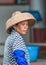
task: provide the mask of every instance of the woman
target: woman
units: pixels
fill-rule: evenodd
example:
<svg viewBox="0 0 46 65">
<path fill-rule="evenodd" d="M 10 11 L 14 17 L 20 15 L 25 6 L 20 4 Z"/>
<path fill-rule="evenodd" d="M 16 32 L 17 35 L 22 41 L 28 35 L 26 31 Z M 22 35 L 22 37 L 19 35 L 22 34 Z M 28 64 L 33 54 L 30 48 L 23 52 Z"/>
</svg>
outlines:
<svg viewBox="0 0 46 65">
<path fill-rule="evenodd" d="M 25 43 L 25 42 L 22 36 L 24 33 L 25 35 L 28 30 L 28 27 L 29 29 L 31 25 L 32 26 L 35 24 L 36 20 L 35 19 L 31 14 L 27 13 L 23 13 L 19 11 L 16 12 L 14 12 L 11 17 L 12 18 L 8 19 L 8 21 L 6 23 L 6 31 L 9 35 L 10 34 L 7 39 L 5 43 L 4 56 L 3 65 L 30 65 L 30 60 L 27 49 Z"/>
</svg>

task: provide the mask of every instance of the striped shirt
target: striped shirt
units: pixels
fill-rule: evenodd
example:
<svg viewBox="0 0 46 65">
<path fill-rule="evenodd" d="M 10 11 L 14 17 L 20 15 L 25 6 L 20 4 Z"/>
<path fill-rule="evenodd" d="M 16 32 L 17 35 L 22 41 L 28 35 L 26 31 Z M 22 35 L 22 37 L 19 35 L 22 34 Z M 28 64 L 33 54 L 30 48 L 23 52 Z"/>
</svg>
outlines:
<svg viewBox="0 0 46 65">
<path fill-rule="evenodd" d="M 22 37 L 18 32 L 13 30 L 12 32 L 8 37 L 5 43 L 4 52 L 4 54 L 3 65 L 18 65 L 13 56 L 13 52 L 18 49 L 21 50 L 23 50 L 25 52 L 25 56 L 28 63 L 28 65 L 30 65 L 30 60 L 27 48 L 26 47 L 25 42 Z"/>
</svg>

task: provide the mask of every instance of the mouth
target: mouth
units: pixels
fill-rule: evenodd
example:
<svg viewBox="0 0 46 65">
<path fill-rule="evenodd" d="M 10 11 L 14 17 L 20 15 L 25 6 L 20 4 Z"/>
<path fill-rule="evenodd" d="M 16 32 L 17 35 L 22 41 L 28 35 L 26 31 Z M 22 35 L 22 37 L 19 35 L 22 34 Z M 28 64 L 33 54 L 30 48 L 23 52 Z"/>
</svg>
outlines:
<svg viewBox="0 0 46 65">
<path fill-rule="evenodd" d="M 24 30 L 24 32 L 27 32 L 27 30 Z"/>
</svg>

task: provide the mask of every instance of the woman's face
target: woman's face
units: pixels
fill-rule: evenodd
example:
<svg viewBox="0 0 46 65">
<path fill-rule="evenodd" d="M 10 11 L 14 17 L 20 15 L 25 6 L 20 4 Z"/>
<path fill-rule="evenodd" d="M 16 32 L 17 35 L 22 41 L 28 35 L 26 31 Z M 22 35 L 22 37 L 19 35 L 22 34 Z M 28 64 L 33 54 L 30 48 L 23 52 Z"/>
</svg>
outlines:
<svg viewBox="0 0 46 65">
<path fill-rule="evenodd" d="M 19 25 L 15 25 L 14 28 L 15 29 L 21 34 L 26 34 L 26 33 L 28 29 L 28 21 L 26 20 L 27 21 L 23 21 L 19 23 L 17 24 Z"/>
</svg>

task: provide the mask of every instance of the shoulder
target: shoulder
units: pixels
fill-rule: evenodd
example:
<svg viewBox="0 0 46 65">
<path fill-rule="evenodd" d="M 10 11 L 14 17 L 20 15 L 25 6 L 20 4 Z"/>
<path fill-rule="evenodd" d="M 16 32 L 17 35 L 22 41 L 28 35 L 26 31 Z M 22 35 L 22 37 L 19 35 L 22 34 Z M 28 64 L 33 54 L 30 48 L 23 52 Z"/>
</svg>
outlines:
<svg viewBox="0 0 46 65">
<path fill-rule="evenodd" d="M 20 40 L 18 39 L 23 40 L 22 36 L 17 32 L 15 31 L 11 34 L 12 38 L 16 39 Z"/>
<path fill-rule="evenodd" d="M 7 37 L 6 42 L 6 43 L 10 43 L 13 42 L 11 43 L 15 42 L 19 42 L 17 43 L 24 42 L 23 37 L 19 34 L 16 32 L 11 34 Z"/>
<path fill-rule="evenodd" d="M 15 42 L 18 43 L 24 43 L 24 38 L 23 40 L 22 34 L 21 36 L 18 32 L 14 32 L 16 33 L 12 34 Z"/>
</svg>

